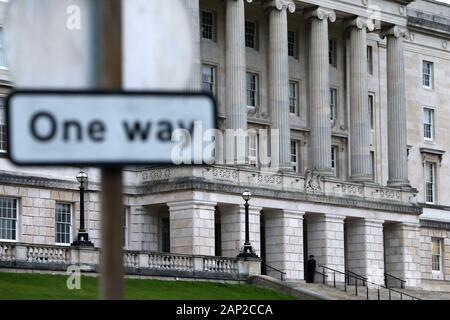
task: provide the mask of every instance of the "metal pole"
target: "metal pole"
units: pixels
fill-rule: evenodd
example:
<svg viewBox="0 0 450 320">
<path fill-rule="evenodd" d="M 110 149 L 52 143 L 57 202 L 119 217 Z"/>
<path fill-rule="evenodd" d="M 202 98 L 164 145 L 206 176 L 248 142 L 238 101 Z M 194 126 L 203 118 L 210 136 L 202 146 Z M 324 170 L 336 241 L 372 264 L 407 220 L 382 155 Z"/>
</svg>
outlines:
<svg viewBox="0 0 450 320">
<path fill-rule="evenodd" d="M 80 229 L 79 231 L 83 233 L 85 232 L 85 226 L 84 207 L 84 192 L 85 188 L 83 184 L 84 183 L 81 183 L 79 188 L 80 192 Z"/>
<path fill-rule="evenodd" d="M 122 167 L 103 167 L 102 172 L 102 223 L 101 273 L 100 286 L 101 300 L 120 300 L 124 298 L 124 268 L 123 264 L 122 229 L 123 202 L 122 179 Z M 99 45 L 98 68 L 98 80 L 100 88 L 118 90 L 122 87 L 122 0 L 98 0 L 96 10 L 98 25 L 98 40 Z"/>
<path fill-rule="evenodd" d="M 251 245 L 250 243 L 249 234 L 249 204 L 247 200 L 246 201 L 244 207 L 245 205 L 245 251 L 249 250 Z M 249 251 L 248 253 L 250 253 Z"/>
</svg>

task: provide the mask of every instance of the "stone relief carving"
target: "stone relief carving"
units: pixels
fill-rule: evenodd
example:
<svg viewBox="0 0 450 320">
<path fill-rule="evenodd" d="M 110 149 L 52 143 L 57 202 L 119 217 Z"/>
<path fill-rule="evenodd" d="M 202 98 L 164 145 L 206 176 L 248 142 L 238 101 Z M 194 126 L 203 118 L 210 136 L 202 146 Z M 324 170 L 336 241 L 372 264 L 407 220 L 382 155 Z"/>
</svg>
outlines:
<svg viewBox="0 0 450 320">
<path fill-rule="evenodd" d="M 314 169 L 315 170 L 307 169 L 305 173 L 305 183 L 304 188 L 306 192 L 310 191 L 311 192 L 321 192 L 320 175 L 318 171 Z"/>
</svg>

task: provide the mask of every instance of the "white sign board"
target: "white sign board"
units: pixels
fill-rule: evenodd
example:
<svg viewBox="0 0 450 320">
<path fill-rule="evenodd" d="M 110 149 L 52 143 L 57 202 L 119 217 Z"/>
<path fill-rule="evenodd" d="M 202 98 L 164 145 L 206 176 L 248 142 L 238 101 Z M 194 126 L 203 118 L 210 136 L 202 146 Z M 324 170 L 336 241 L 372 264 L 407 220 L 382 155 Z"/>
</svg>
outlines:
<svg viewBox="0 0 450 320">
<path fill-rule="evenodd" d="M 200 138 L 201 147 L 194 148 L 188 153 L 194 165 L 212 161 L 203 152 L 204 148 L 201 140 L 205 131 L 216 129 L 216 111 L 214 99 L 207 95 L 187 93 L 152 93 L 138 92 L 116 93 L 99 92 L 19 91 L 8 97 L 7 110 L 9 137 L 9 156 L 12 162 L 19 165 L 130 165 L 162 163 L 172 164 L 179 155 L 175 150 L 180 144 L 189 147 L 194 139 Z M 189 141 L 179 140 L 180 136 L 193 139 Z"/>
<path fill-rule="evenodd" d="M 85 0 L 14 0 L 9 2 L 4 27 L 4 43 L 7 63 L 12 79 L 16 86 L 21 88 L 90 89 L 96 87 L 95 60 L 99 42 L 95 37 L 97 32 L 96 11 L 97 1 Z M 126 90 L 185 90 L 188 85 L 194 64 L 192 31 L 190 17 L 184 0 L 134 0 L 123 2 L 123 85 Z"/>
</svg>

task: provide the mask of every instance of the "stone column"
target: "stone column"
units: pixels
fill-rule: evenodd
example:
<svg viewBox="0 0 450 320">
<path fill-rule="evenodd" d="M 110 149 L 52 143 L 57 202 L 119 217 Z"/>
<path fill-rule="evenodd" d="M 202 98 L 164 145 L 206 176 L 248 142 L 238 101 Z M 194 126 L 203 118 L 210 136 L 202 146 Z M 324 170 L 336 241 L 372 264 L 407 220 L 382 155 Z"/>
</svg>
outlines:
<svg viewBox="0 0 450 320">
<path fill-rule="evenodd" d="M 271 266 L 286 272 L 286 279 L 293 280 L 304 280 L 304 274 L 303 239 L 303 218 L 304 212 L 287 210 L 279 210 L 279 211 L 265 215 L 266 256 L 266 263 Z M 267 269 L 268 274 L 278 278 L 280 275 L 275 272 L 271 273 L 271 269 Z"/>
<path fill-rule="evenodd" d="M 355 219 L 346 223 L 346 234 L 347 246 L 346 250 L 347 256 L 347 266 L 348 270 L 360 275 L 368 278 L 369 281 L 382 285 L 384 284 L 384 260 L 383 237 L 383 220 L 367 219 Z"/>
<path fill-rule="evenodd" d="M 372 180 L 372 174 L 370 150 L 370 123 L 368 110 L 367 55 L 367 30 L 374 31 L 374 23 L 369 19 L 358 17 L 355 19 L 347 21 L 346 26 L 349 30 L 350 42 L 349 48 L 350 62 L 350 72 L 349 76 L 350 80 L 350 149 L 351 165 L 350 180 L 361 182 Z"/>
<path fill-rule="evenodd" d="M 202 89 L 201 59 L 200 36 L 200 15 L 199 0 L 185 0 L 186 5 L 191 19 L 191 24 L 192 32 L 194 43 L 194 64 L 192 72 L 192 76 L 189 85 L 189 89 L 193 91 L 198 91 Z"/>
<path fill-rule="evenodd" d="M 252 0 L 226 0 L 226 83 L 227 129 L 235 130 L 239 130 L 240 133 L 236 136 L 227 132 L 226 139 L 226 153 L 227 163 L 240 164 L 245 164 L 246 146 L 245 132 L 247 128 L 246 84 L 246 58 L 245 35 L 245 1 L 252 2 Z"/>
<path fill-rule="evenodd" d="M 319 7 L 313 10 L 306 12 L 305 18 L 310 20 L 310 39 L 309 62 L 309 79 L 310 101 L 311 153 L 312 159 L 311 168 L 317 170 L 323 175 L 332 175 L 331 160 L 331 134 L 330 111 L 330 91 L 329 68 L 328 50 L 329 46 L 328 29 L 328 19 L 333 23 L 336 19 L 336 15 L 334 11 Z"/>
<path fill-rule="evenodd" d="M 214 219 L 216 203 L 206 201 L 188 200 L 168 203 L 170 216 L 170 247 L 171 253 L 202 255 L 215 256 L 215 226 Z"/>
<path fill-rule="evenodd" d="M 288 29 L 287 10 L 292 13 L 295 12 L 296 7 L 293 1 L 289 0 L 271 0 L 265 2 L 264 5 L 269 15 L 269 76 L 270 74 L 269 83 L 270 111 L 272 123 L 271 125 L 272 129 L 279 130 L 279 139 L 276 144 L 279 147 L 272 151 L 272 166 L 277 166 L 280 171 L 291 171 L 292 167 L 290 161 L 290 142 L 289 105 L 289 62 L 287 36 Z"/>
<path fill-rule="evenodd" d="M 409 186 L 408 176 L 407 155 L 407 135 L 406 112 L 405 81 L 404 50 L 403 40 L 408 30 L 395 26 L 383 31 L 380 35 L 382 38 L 387 37 L 387 91 L 388 103 L 387 108 L 388 112 L 387 116 L 388 124 L 388 158 L 389 176 L 388 185 L 398 187 Z"/>
<path fill-rule="evenodd" d="M 387 273 L 399 278 L 406 280 L 406 287 L 421 287 L 420 254 L 420 231 L 419 224 L 411 223 L 394 223 L 386 226 L 385 231 L 385 257 L 386 261 L 385 265 Z"/>
<path fill-rule="evenodd" d="M 221 223 L 222 255 L 226 257 L 236 257 L 240 252 L 244 245 L 245 239 L 245 210 L 244 205 L 233 205 L 225 207 L 221 210 Z M 260 215 L 262 208 L 260 207 L 250 206 L 249 211 L 249 221 L 250 241 L 258 256 L 260 256 Z"/>
<path fill-rule="evenodd" d="M 344 222 L 345 216 L 331 215 L 322 215 L 316 214 L 307 218 L 307 246 L 308 250 L 307 255 L 314 255 L 317 262 L 317 270 L 322 272 L 322 268 L 319 268 L 320 264 L 343 272 L 345 268 L 344 251 Z M 329 275 L 328 281 L 333 281 L 333 273 L 325 271 L 325 273 Z M 342 282 L 344 281 L 344 277 L 340 275 L 336 275 L 336 280 Z M 316 282 L 320 277 L 317 275 Z"/>
</svg>

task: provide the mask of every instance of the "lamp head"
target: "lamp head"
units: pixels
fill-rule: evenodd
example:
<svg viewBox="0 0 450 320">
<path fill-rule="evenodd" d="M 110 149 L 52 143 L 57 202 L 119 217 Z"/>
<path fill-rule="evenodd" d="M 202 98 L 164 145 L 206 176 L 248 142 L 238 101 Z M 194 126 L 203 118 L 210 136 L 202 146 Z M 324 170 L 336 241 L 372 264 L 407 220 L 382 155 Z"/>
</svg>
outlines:
<svg viewBox="0 0 450 320">
<path fill-rule="evenodd" d="M 243 192 L 242 196 L 245 201 L 249 201 L 252 195 L 248 190 L 247 190 Z"/>
<path fill-rule="evenodd" d="M 88 180 L 88 176 L 87 175 L 84 171 L 80 171 L 77 175 L 76 177 L 77 181 L 81 184 L 83 184 Z"/>
</svg>

